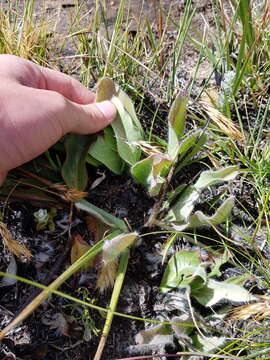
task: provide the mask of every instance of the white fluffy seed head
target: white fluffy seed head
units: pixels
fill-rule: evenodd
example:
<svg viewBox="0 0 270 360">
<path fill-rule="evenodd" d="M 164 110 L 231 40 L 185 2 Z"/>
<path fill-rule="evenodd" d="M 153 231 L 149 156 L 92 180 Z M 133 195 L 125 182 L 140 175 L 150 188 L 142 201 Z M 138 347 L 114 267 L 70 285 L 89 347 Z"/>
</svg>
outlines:
<svg viewBox="0 0 270 360">
<path fill-rule="evenodd" d="M 132 233 L 122 234 L 118 235 L 113 238 L 109 240 L 106 240 L 103 246 L 102 259 L 105 264 L 108 264 L 116 260 L 121 253 L 128 247 L 133 243 L 138 236 L 138 232 L 134 232 Z"/>
</svg>

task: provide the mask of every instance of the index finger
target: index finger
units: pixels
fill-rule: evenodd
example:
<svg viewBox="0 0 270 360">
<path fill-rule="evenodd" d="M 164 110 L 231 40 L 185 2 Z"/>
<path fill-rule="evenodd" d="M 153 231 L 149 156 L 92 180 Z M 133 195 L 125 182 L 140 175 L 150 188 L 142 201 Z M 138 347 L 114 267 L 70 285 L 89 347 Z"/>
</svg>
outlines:
<svg viewBox="0 0 270 360">
<path fill-rule="evenodd" d="M 84 86 L 80 82 L 69 76 L 58 71 L 53 70 L 39 66 L 41 77 L 39 87 L 40 85 L 40 89 L 55 91 L 61 94 L 68 99 L 76 103 L 81 104 L 89 104 L 95 102 L 95 95 L 91 92 Z"/>
</svg>

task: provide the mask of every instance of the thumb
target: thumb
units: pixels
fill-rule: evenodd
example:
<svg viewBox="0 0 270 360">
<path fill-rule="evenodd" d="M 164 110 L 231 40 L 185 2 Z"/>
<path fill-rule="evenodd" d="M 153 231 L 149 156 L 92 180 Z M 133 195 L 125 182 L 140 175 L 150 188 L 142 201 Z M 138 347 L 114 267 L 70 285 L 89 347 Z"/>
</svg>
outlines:
<svg viewBox="0 0 270 360">
<path fill-rule="evenodd" d="M 111 101 L 105 101 L 101 102 L 84 105 L 82 105 L 72 102 L 70 102 L 71 111 L 69 112 L 69 116 L 67 116 L 68 126 L 68 131 L 66 132 L 71 132 L 81 134 L 86 134 L 98 132 L 107 126 L 115 119 L 117 112 L 115 107 Z"/>
</svg>

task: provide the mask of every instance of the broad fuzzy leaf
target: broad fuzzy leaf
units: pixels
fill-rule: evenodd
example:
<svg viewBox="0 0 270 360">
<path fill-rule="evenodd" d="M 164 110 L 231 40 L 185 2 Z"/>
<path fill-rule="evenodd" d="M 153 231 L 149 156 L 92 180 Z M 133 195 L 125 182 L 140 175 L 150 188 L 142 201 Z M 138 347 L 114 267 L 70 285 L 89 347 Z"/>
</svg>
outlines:
<svg viewBox="0 0 270 360">
<path fill-rule="evenodd" d="M 201 266 L 200 261 L 200 255 L 198 251 L 191 251 L 183 250 L 176 253 L 169 261 L 166 268 L 161 282 L 160 289 L 162 292 L 166 292 L 174 288 L 179 287 L 183 287 L 187 285 L 191 285 L 194 281 L 194 288 L 201 288 L 206 281 L 206 274 L 205 269 Z"/>
<path fill-rule="evenodd" d="M 230 214 L 233 204 L 234 199 L 232 196 L 224 202 L 214 215 L 209 217 L 205 215 L 200 211 L 199 211 L 192 215 L 195 203 L 198 199 L 203 189 L 221 182 L 228 181 L 234 179 L 238 173 L 238 169 L 235 165 L 215 171 L 206 171 L 201 174 L 194 186 L 189 186 L 185 188 L 180 187 L 177 196 L 179 197 L 175 204 L 172 207 L 165 218 L 167 222 L 169 221 L 174 223 L 174 229 L 178 231 L 182 231 L 187 228 L 195 228 L 207 225 L 216 225 L 225 221 Z M 172 200 L 175 196 L 171 196 Z"/>
<path fill-rule="evenodd" d="M 76 202 L 75 205 L 78 209 L 85 211 L 99 220 L 103 222 L 113 228 L 119 229 L 123 231 L 127 231 L 127 227 L 124 222 L 120 219 L 117 218 L 103 210 L 83 199 Z"/>
<path fill-rule="evenodd" d="M 238 167 L 236 166 L 228 166 L 230 167 L 223 168 L 216 171 L 205 171 L 201 174 L 199 178 L 195 184 L 195 188 L 199 190 L 202 190 L 210 186 L 227 181 L 233 180 L 238 174 Z"/>
<path fill-rule="evenodd" d="M 87 155 L 90 145 L 93 140 L 92 136 L 86 135 L 68 134 L 65 140 L 66 159 L 62 167 L 62 176 L 65 182 L 70 188 L 75 189 L 82 191 L 85 189 L 88 181 L 88 176 L 85 164 L 86 159 Z"/>
<path fill-rule="evenodd" d="M 176 97 L 172 105 L 168 116 L 168 120 L 175 133 L 178 137 L 179 138 L 184 134 L 185 124 L 186 120 L 185 119 L 186 109 L 188 101 L 187 97 L 182 93 L 179 93 Z"/>
<path fill-rule="evenodd" d="M 139 120 L 138 120 L 133 103 L 132 102 L 128 95 L 117 86 L 114 83 L 111 79 L 105 77 L 105 78 L 100 79 L 97 85 L 97 90 L 96 101 L 99 102 L 106 100 L 111 100 L 115 95 L 120 100 L 124 107 L 124 108 L 129 114 L 134 122 L 141 133 L 141 136 L 143 136 L 143 130 Z"/>
<path fill-rule="evenodd" d="M 254 276 L 249 273 L 245 273 L 243 274 L 226 279 L 224 282 L 229 284 L 233 284 L 241 286 L 245 286 L 243 285 L 249 280 L 254 280 Z"/>
<path fill-rule="evenodd" d="M 199 199 L 200 193 L 194 186 L 189 186 L 184 188 L 180 194 L 179 198 L 176 202 L 175 204 L 168 213 L 166 217 L 166 221 L 175 222 L 179 224 L 185 224 L 187 223 L 191 213 L 193 212 L 195 202 Z"/>
<path fill-rule="evenodd" d="M 240 286 L 233 284 L 229 284 L 225 282 L 221 282 L 211 279 L 209 279 L 206 285 L 201 288 L 197 290 L 192 291 L 192 296 L 194 296 L 200 304 L 204 305 L 209 307 L 224 301 L 229 301 L 236 304 L 253 301 L 258 299 L 247 291 L 247 290 Z"/>
<path fill-rule="evenodd" d="M 208 216 L 204 214 L 200 211 L 195 212 L 193 215 L 191 215 L 186 223 L 177 225 L 177 223 L 172 224 L 173 229 L 180 232 L 185 230 L 188 229 L 194 229 L 206 226 L 214 226 L 224 222 L 227 220 L 231 213 L 232 208 L 234 204 L 234 197 L 229 197 L 231 198 L 226 199 L 223 204 L 219 207 L 214 215 L 210 216 Z"/>
<path fill-rule="evenodd" d="M 184 132 L 185 124 L 185 115 L 187 103 L 187 98 L 182 95 L 183 94 L 178 94 L 170 110 L 168 117 L 168 147 L 167 152 L 173 161 L 177 155 L 178 151 L 179 140 L 182 136 Z"/>
<path fill-rule="evenodd" d="M 120 100 L 116 97 L 113 97 L 112 102 L 117 107 L 118 115 L 111 125 L 115 134 L 117 145 L 118 152 L 121 158 L 127 163 L 132 166 L 139 160 L 141 154 L 141 150 L 139 148 L 134 142 L 139 141 L 143 139 L 140 133 L 136 128 L 130 116 L 127 111 L 125 111 L 124 107 Z"/>
<path fill-rule="evenodd" d="M 167 152 L 169 156 L 174 162 L 176 158 L 177 158 L 179 145 L 179 140 L 174 130 L 170 124 L 169 123 L 168 130 L 168 143 Z"/>
<path fill-rule="evenodd" d="M 226 249 L 223 254 L 220 256 L 216 258 L 215 258 L 211 271 L 208 275 L 208 277 L 217 277 L 221 276 L 221 274 L 220 267 L 224 264 L 230 259 L 230 255 L 228 251 Z"/>
<path fill-rule="evenodd" d="M 113 102 L 117 109 L 123 125 L 127 138 L 132 144 L 134 147 L 138 148 L 137 144 L 135 145 L 132 143 L 134 142 L 143 140 L 143 132 L 141 126 L 138 127 L 137 124 L 138 121 L 137 116 L 135 122 L 134 120 L 129 112 L 126 110 L 125 105 L 120 99 L 118 96 L 112 98 L 112 102 Z"/>
<path fill-rule="evenodd" d="M 118 113 L 117 117 L 111 125 L 115 134 L 117 145 L 117 150 L 121 158 L 130 165 L 134 165 L 140 158 L 141 152 L 135 142 L 143 140 L 143 130 L 135 112 L 134 106 L 128 96 L 118 87 L 114 85 L 113 81 L 108 78 L 105 78 L 100 80 L 97 86 L 97 101 L 110 100 L 113 102 L 117 109 Z"/>
<path fill-rule="evenodd" d="M 136 163 L 131 169 L 131 173 L 135 180 L 137 182 L 148 188 L 148 191 L 151 196 L 157 196 L 160 190 L 162 185 L 165 181 L 165 178 L 168 173 L 170 167 L 172 162 L 166 155 L 162 154 L 154 154 Z"/>
<path fill-rule="evenodd" d="M 181 169 L 188 164 L 188 163 L 195 155 L 195 154 L 201 150 L 207 141 L 207 135 L 203 133 L 202 134 L 202 130 L 197 130 L 182 141 L 179 146 L 178 151 L 179 156 L 178 161 L 179 164 L 176 169 L 176 174 Z"/>
<path fill-rule="evenodd" d="M 196 211 L 194 214 L 189 217 L 189 221 L 185 224 L 185 228 L 195 229 L 201 227 L 205 226 L 210 225 L 214 226 L 224 222 L 227 220 L 231 213 L 232 208 L 234 204 L 234 197 L 232 196 L 224 201 L 220 207 L 217 210 L 214 215 L 210 216 L 207 216 L 200 211 Z"/>
<path fill-rule="evenodd" d="M 108 168 L 113 172 L 118 175 L 122 173 L 124 166 L 123 162 L 118 154 L 116 144 L 116 140 L 113 134 L 113 130 L 109 127 L 104 130 L 103 134 L 99 134 L 96 141 L 90 146 L 89 153 L 93 158 L 97 160 Z"/>
<path fill-rule="evenodd" d="M 226 341 L 226 337 L 209 337 L 203 336 L 203 337 L 198 334 L 196 334 L 192 336 L 193 342 L 193 344 L 197 350 L 201 351 L 205 353 L 213 352 L 219 348 L 223 347 L 225 345 Z"/>
<path fill-rule="evenodd" d="M 165 156 L 160 156 L 157 154 L 155 154 L 153 160 L 152 169 L 149 180 L 149 184 L 148 191 L 151 196 L 156 196 L 158 195 L 160 191 L 162 186 L 166 179 L 165 178 L 167 175 L 172 164 L 171 160 L 165 157 L 167 156 L 163 155 Z"/>
<path fill-rule="evenodd" d="M 137 183 L 147 187 L 149 186 L 149 182 L 148 178 L 152 175 L 151 174 L 153 163 L 153 155 L 150 156 L 136 163 L 131 169 L 131 174 Z"/>
<path fill-rule="evenodd" d="M 132 119 L 132 120 L 135 124 L 137 129 L 140 133 L 143 138 L 144 131 L 138 118 L 137 117 L 134 106 L 131 100 L 127 94 L 118 87 L 116 87 L 117 91 L 117 96 L 124 106 L 125 110 L 128 112 Z"/>
</svg>

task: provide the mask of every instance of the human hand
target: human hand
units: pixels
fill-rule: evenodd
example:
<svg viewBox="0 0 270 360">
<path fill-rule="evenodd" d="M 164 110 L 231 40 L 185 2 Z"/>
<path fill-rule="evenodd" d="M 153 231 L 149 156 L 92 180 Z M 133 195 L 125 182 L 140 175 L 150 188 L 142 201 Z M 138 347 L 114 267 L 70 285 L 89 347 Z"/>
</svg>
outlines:
<svg viewBox="0 0 270 360">
<path fill-rule="evenodd" d="M 0 186 L 8 171 L 38 156 L 59 140 L 65 134 L 71 132 L 81 134 L 95 133 L 110 124 L 116 116 L 116 109 L 110 101 L 95 103 L 95 95 L 76 80 L 62 73 L 39 66 L 27 60 L 10 55 L 0 55 L 0 174 Z"/>
</svg>

